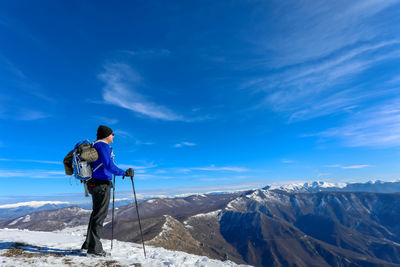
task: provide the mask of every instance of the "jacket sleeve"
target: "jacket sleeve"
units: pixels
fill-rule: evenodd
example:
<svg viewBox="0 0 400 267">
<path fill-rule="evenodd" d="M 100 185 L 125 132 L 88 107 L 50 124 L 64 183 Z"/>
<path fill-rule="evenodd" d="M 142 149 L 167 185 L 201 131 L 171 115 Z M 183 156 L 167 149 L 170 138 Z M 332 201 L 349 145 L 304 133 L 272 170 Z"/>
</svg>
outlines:
<svg viewBox="0 0 400 267">
<path fill-rule="evenodd" d="M 114 163 L 111 157 L 111 151 L 110 147 L 106 144 L 101 144 L 99 147 L 98 151 L 99 157 L 104 166 L 104 168 L 111 172 L 112 174 L 116 175 L 121 176 L 125 175 L 125 171 L 117 167 Z"/>
</svg>

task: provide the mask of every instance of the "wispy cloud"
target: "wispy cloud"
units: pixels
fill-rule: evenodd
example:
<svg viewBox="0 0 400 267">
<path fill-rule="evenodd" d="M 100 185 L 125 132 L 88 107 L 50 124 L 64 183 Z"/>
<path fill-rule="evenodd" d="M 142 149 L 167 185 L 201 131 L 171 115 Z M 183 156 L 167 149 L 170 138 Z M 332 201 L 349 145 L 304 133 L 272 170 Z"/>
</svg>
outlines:
<svg viewBox="0 0 400 267">
<path fill-rule="evenodd" d="M 105 86 L 103 88 L 103 98 L 106 103 L 118 106 L 129 110 L 146 117 L 163 120 L 172 121 L 185 121 L 185 118 L 166 107 L 148 101 L 145 96 L 144 96 L 137 91 L 141 83 L 141 76 L 128 65 L 120 63 L 105 64 L 105 71 L 99 75 L 99 79 L 104 82 Z"/>
<path fill-rule="evenodd" d="M 400 75 L 397 75 L 393 77 L 387 82 L 387 84 L 392 85 L 399 86 L 400 84 Z"/>
<path fill-rule="evenodd" d="M 282 163 L 289 164 L 296 162 L 294 160 L 286 159 L 282 159 L 282 161 L 281 159 Z"/>
<path fill-rule="evenodd" d="M 117 129 L 114 131 L 116 136 L 118 136 L 126 138 L 131 138 L 133 137 L 132 134 L 126 131 L 119 129 Z"/>
<path fill-rule="evenodd" d="M 3 76 L 6 77 L 7 82 L 17 90 L 22 90 L 23 94 L 26 94 L 32 96 L 37 99 L 51 103 L 57 102 L 55 98 L 54 98 L 44 91 L 42 87 L 31 79 L 24 73 L 23 69 L 8 58 L 0 53 L 0 71 L 1 71 L 7 74 Z"/>
<path fill-rule="evenodd" d="M 154 162 L 150 162 L 150 163 L 144 165 L 130 164 L 119 164 L 117 165 L 121 168 L 133 168 L 135 170 L 141 170 L 153 168 L 157 167 L 157 166 Z"/>
<path fill-rule="evenodd" d="M 8 170 L 4 169 L 0 169 L 0 178 L 18 178 L 39 179 L 65 179 L 66 177 L 64 171 L 46 170 L 36 170 L 32 169 L 28 170 L 20 170 L 10 169 Z"/>
<path fill-rule="evenodd" d="M 7 92 L 14 91 L 20 96 L 17 98 L 12 94 L 8 94 L 0 95 L 0 119 L 13 120 L 32 121 L 51 117 L 51 114 L 38 110 L 38 105 L 32 106 L 32 100 L 39 100 L 41 104 L 43 101 L 50 102 L 56 102 L 53 98 L 45 94 L 39 85 L 29 79 L 23 72 L 23 71 L 7 58 L 0 54 L 0 73 L 3 73 L 2 78 L 8 88 Z M 43 109 L 41 105 L 39 109 Z"/>
<path fill-rule="evenodd" d="M 50 114 L 39 111 L 33 110 L 24 109 L 15 116 L 14 119 L 20 120 L 24 120 L 28 121 L 44 119 L 52 116 Z"/>
<path fill-rule="evenodd" d="M 199 167 L 191 167 L 187 168 L 175 169 L 176 171 L 181 172 L 200 171 L 205 171 L 218 172 L 222 171 L 237 172 L 247 172 L 248 170 L 247 168 L 231 166 L 227 166 L 217 167 L 214 165 L 209 165 L 211 166 Z"/>
<path fill-rule="evenodd" d="M 354 147 L 364 146 L 373 147 L 396 147 L 400 146 L 400 98 L 398 98 L 385 104 L 375 105 L 369 108 L 363 110 L 358 113 L 352 114 L 344 125 L 326 130 L 315 135 L 325 138 L 336 138 L 342 141 L 344 145 Z"/>
<path fill-rule="evenodd" d="M 135 175 L 136 180 L 137 179 L 144 180 L 166 180 L 176 178 L 172 176 L 167 176 L 155 174 L 139 173 Z"/>
<path fill-rule="evenodd" d="M 171 53 L 171 51 L 167 49 L 151 49 L 147 50 L 123 50 L 122 52 L 132 56 L 147 57 L 152 57 L 169 56 Z"/>
<path fill-rule="evenodd" d="M 265 94 L 265 99 L 255 108 L 270 108 L 277 112 L 284 114 L 292 121 L 305 120 L 327 115 L 346 112 L 355 108 L 372 99 L 379 97 L 388 96 L 395 93 L 394 88 L 383 88 L 380 90 L 366 92 L 363 86 L 358 85 L 353 85 L 352 81 L 356 78 L 358 74 L 375 65 L 386 60 L 400 58 L 400 40 L 392 40 L 383 42 L 364 44 L 335 55 L 331 55 L 318 61 L 291 67 L 282 71 L 259 80 L 253 82 L 251 86 L 256 92 Z"/>
<path fill-rule="evenodd" d="M 139 140 L 136 140 L 136 144 L 139 145 L 153 145 L 156 143 L 152 142 L 148 142 Z"/>
<path fill-rule="evenodd" d="M 191 142 L 187 142 L 183 141 L 185 142 L 181 142 L 174 145 L 173 147 L 178 148 L 180 148 L 186 146 L 196 146 L 196 144 Z"/>
<path fill-rule="evenodd" d="M 369 167 L 369 165 L 352 165 L 348 166 L 344 166 L 341 168 L 346 169 L 359 169 L 367 167 Z"/>
<path fill-rule="evenodd" d="M 0 158 L 0 161 L 15 162 L 29 162 L 34 163 L 51 164 L 61 165 L 64 164 L 60 161 L 48 161 L 44 160 L 26 159 L 16 159 L 4 158 Z"/>
<path fill-rule="evenodd" d="M 359 169 L 363 168 L 370 167 L 370 165 L 363 164 L 359 165 L 353 165 L 343 166 L 339 164 L 336 164 L 332 165 L 327 165 L 326 167 L 334 168 L 349 169 Z"/>
<path fill-rule="evenodd" d="M 397 0 L 388 0 L 384 1 L 374 0 L 365 0 L 367 1 L 362 1 L 356 2 L 349 8 L 344 12 L 337 17 L 341 18 L 339 17 L 343 17 L 354 20 L 355 15 L 359 19 L 370 17 L 395 4 L 399 4 Z"/>
<path fill-rule="evenodd" d="M 276 66 L 284 66 L 301 63 L 309 60 L 323 57 L 350 45 L 375 39 L 382 35 L 383 30 L 395 30 L 396 18 L 390 17 L 382 17 L 381 12 L 389 9 L 389 7 L 398 8 L 399 2 L 395 0 L 382 1 L 378 0 L 354 1 L 321 1 L 317 2 L 310 1 L 275 1 L 273 5 L 265 5 L 265 12 L 261 12 L 253 18 L 255 25 L 254 30 L 248 34 L 257 34 L 264 37 L 254 38 L 250 41 L 256 45 L 269 56 L 264 63 Z M 375 16 L 381 16 L 381 23 L 376 23 Z M 270 29 L 269 25 L 274 25 L 274 31 Z M 264 16 L 267 11 L 269 16 Z M 263 32 L 266 28 L 269 32 Z"/>
<path fill-rule="evenodd" d="M 263 108 L 270 109 L 284 116 L 291 122 L 306 120 L 323 116 L 346 113 L 357 109 L 375 97 L 391 96 L 396 92 L 381 88 L 373 93 L 367 93 L 360 77 L 368 70 L 391 60 L 400 58 L 400 43 L 395 26 L 400 22 L 397 16 L 392 16 L 390 8 L 398 8 L 400 2 L 395 0 L 383 1 L 376 0 L 356 1 L 341 1 L 337 2 L 321 1 L 317 3 L 308 0 L 300 2 L 296 1 L 275 1 L 272 5 L 264 6 L 265 10 L 253 16 L 254 28 L 248 32 L 250 41 L 264 57 L 258 55 L 256 60 L 249 60 L 245 67 L 263 74 L 252 76 L 243 83 L 241 88 L 248 88 L 254 94 L 258 94 L 260 101 L 252 106 L 253 109 Z M 390 12 L 391 16 L 385 16 L 386 12 Z M 273 29 L 268 25 L 274 25 Z M 262 36 L 257 38 L 253 36 Z"/>
<path fill-rule="evenodd" d="M 101 116 L 94 116 L 93 118 L 100 122 L 100 123 L 108 125 L 113 125 L 118 123 L 118 119 L 112 118 Z"/>
</svg>

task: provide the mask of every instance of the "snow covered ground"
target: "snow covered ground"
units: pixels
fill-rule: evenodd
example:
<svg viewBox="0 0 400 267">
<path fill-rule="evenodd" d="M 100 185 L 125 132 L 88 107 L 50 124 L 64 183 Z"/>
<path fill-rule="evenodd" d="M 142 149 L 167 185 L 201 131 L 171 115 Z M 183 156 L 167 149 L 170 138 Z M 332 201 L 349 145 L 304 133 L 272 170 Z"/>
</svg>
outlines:
<svg viewBox="0 0 400 267">
<path fill-rule="evenodd" d="M 127 242 L 114 241 L 113 250 L 110 250 L 110 240 L 103 240 L 103 246 L 106 252 L 111 252 L 111 255 L 106 257 L 89 257 L 78 250 L 83 242 L 86 227 L 79 227 L 75 229 L 71 229 L 55 232 L 41 232 L 12 229 L 0 229 L 0 266 L 16 266 L 20 267 L 27 266 L 116 266 L 147 266 L 151 267 L 166 266 L 241 266 L 229 261 L 224 262 L 190 254 L 178 251 L 171 251 L 161 248 L 146 246 L 147 259 L 144 257 L 143 250 L 141 245 Z"/>
</svg>

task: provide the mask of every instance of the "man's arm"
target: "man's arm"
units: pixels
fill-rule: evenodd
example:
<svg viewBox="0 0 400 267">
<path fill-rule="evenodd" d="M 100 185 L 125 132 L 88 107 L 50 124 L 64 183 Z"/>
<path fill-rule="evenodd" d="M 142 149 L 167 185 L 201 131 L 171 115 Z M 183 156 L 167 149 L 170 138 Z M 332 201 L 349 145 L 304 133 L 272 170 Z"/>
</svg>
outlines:
<svg viewBox="0 0 400 267">
<path fill-rule="evenodd" d="M 117 167 L 114 163 L 111 157 L 111 149 L 107 144 L 103 143 L 99 143 L 99 147 L 98 151 L 99 157 L 104 166 L 104 168 L 108 170 L 115 175 L 122 176 L 124 176 L 125 175 L 125 171 Z"/>
</svg>

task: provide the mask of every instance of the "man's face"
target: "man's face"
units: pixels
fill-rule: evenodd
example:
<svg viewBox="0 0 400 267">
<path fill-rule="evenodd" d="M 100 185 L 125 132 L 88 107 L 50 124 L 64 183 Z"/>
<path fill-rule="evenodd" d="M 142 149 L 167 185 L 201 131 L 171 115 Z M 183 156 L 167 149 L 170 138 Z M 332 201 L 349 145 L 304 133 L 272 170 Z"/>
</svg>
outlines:
<svg viewBox="0 0 400 267">
<path fill-rule="evenodd" d="M 112 133 L 112 134 L 105 138 L 105 140 L 108 144 L 113 143 L 114 135 L 114 133 Z"/>
</svg>

